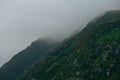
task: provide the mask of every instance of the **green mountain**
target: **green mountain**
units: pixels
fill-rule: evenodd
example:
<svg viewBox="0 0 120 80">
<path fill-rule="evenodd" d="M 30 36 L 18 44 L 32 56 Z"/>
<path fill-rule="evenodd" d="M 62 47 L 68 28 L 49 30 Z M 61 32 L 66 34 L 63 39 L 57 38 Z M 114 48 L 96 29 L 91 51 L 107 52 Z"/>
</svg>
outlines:
<svg viewBox="0 0 120 80">
<path fill-rule="evenodd" d="M 39 63 L 35 65 L 32 69 L 28 71 L 27 75 L 23 78 L 20 80 L 120 80 L 120 11 L 111 11 L 107 12 L 103 15 L 93 20 L 88 24 L 86 28 L 85 28 L 79 33 L 70 39 L 65 40 L 62 44 L 61 46 L 60 46 L 56 49 L 48 54 L 46 59 L 44 63 Z"/>
<path fill-rule="evenodd" d="M 0 80 L 16 80 L 17 78 L 22 76 L 25 75 L 28 70 L 32 68 L 35 64 L 39 62 L 43 63 L 44 61 L 45 55 L 50 51 L 54 49 L 58 44 L 48 40 L 46 40 L 42 39 L 44 40 L 39 40 L 35 41 L 28 47 L 27 48 L 16 55 L 8 62 L 0 68 Z"/>
</svg>

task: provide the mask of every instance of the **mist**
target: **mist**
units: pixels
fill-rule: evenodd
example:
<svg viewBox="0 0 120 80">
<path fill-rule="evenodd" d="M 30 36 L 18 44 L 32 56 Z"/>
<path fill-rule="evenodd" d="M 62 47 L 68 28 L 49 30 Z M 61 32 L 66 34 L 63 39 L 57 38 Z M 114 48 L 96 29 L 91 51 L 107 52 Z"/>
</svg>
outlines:
<svg viewBox="0 0 120 80">
<path fill-rule="evenodd" d="M 57 41 L 62 41 L 74 32 L 77 31 L 79 31 L 86 26 L 89 21 L 93 18 L 97 16 L 106 11 L 111 10 L 116 10 L 120 9 L 120 0 L 0 0 L 0 66 L 1 66 L 9 60 L 9 59 L 20 51 L 27 47 L 33 41 L 39 38 L 47 37 L 55 39 Z"/>
</svg>

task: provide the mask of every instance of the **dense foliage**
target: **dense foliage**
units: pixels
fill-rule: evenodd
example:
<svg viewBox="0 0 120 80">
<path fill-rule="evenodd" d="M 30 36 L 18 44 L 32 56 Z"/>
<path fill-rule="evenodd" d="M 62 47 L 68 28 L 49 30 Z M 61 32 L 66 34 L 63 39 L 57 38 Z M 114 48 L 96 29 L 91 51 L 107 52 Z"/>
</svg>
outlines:
<svg viewBox="0 0 120 80">
<path fill-rule="evenodd" d="M 102 16 L 98 18 L 95 19 L 88 24 L 86 28 L 84 28 L 81 32 L 70 39 L 64 42 L 63 43 L 60 47 L 53 51 L 49 53 L 49 54 L 46 59 L 44 64 L 41 64 L 39 63 L 32 68 L 22 80 L 120 80 L 120 36 L 120 11 L 109 11 Z"/>
</svg>

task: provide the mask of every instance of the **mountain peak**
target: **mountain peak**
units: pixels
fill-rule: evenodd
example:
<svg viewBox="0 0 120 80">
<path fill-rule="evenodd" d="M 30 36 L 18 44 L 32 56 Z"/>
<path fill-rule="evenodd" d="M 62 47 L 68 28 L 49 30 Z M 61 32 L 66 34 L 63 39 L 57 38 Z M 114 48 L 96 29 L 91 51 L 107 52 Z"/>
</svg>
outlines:
<svg viewBox="0 0 120 80">
<path fill-rule="evenodd" d="M 40 80 L 120 80 L 120 70 L 119 72 L 120 64 L 119 66 L 120 58 L 120 23 L 119 18 L 120 20 L 120 15 L 119 11 L 109 11 L 107 12 L 101 16 L 101 15 L 92 21 L 78 34 L 68 40 L 66 40 L 60 48 L 55 51 L 54 51 L 51 53 L 48 54 L 52 56 L 48 56 L 45 61 L 45 64 L 42 65 L 40 64 L 35 65 L 27 74 L 22 80 L 33 80 L 31 79 Z"/>
</svg>

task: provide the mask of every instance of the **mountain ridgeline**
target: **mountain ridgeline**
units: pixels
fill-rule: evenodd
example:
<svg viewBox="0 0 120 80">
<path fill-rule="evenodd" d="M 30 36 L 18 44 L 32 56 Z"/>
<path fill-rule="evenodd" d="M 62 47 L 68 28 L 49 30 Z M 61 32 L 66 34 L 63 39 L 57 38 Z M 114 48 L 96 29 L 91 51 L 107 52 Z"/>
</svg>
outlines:
<svg viewBox="0 0 120 80">
<path fill-rule="evenodd" d="M 36 41 L 35 41 L 28 47 L 24 50 L 17 54 L 8 62 L 0 68 L 0 80 L 17 80 L 17 78 L 21 77 L 27 74 L 25 73 L 35 65 L 35 64 L 40 62 L 43 63 L 45 58 L 45 55 L 52 50 L 59 44 L 57 43 L 46 40 L 38 40 Z"/>
<path fill-rule="evenodd" d="M 45 62 L 41 64 L 41 63 L 36 64 L 32 69 L 28 71 L 26 76 L 25 77 L 20 79 L 21 80 L 120 80 L 120 36 L 120 12 L 119 10 L 117 11 L 111 11 L 107 12 L 103 15 L 101 17 L 97 18 L 92 21 L 79 33 L 73 37 L 69 39 L 64 41 L 58 48 L 48 54 L 46 60 L 45 58 Z"/>
</svg>

